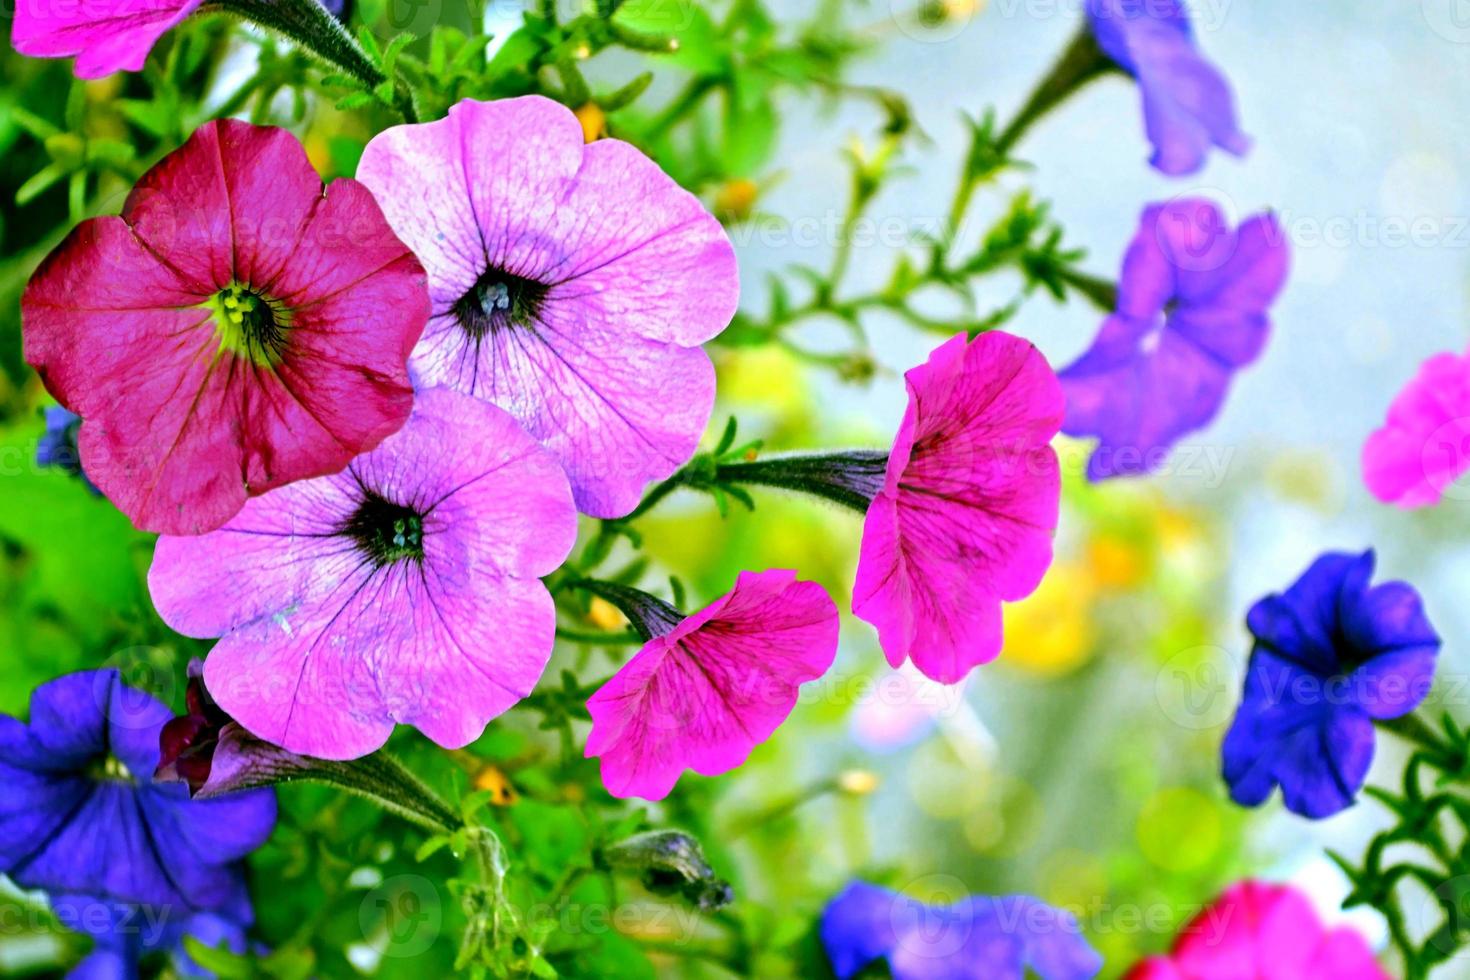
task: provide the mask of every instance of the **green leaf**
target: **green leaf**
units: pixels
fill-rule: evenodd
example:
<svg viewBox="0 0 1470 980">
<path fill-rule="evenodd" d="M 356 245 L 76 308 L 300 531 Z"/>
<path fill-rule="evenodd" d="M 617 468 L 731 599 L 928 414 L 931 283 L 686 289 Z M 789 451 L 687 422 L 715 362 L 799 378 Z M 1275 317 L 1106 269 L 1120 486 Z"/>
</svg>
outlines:
<svg viewBox="0 0 1470 980">
<path fill-rule="evenodd" d="M 739 177 L 753 177 L 768 161 L 774 149 L 779 125 L 775 108 L 768 89 L 763 86 L 738 82 L 728 91 L 726 104 L 723 160 L 728 174 Z"/>
<path fill-rule="evenodd" d="M 225 980 L 249 980 L 254 974 L 250 959 L 236 954 L 224 947 L 216 947 L 208 946 L 192 935 L 184 935 L 184 947 L 191 959 L 199 966 Z"/>
<path fill-rule="evenodd" d="M 528 25 L 513 32 L 500 47 L 487 65 L 485 74 L 488 80 L 495 80 L 515 70 L 525 68 L 547 48 L 542 34 Z"/>
<path fill-rule="evenodd" d="M 17 205 L 24 206 L 29 203 L 59 181 L 67 176 L 69 169 L 57 163 L 52 163 L 24 182 L 16 192 L 15 199 Z"/>
</svg>

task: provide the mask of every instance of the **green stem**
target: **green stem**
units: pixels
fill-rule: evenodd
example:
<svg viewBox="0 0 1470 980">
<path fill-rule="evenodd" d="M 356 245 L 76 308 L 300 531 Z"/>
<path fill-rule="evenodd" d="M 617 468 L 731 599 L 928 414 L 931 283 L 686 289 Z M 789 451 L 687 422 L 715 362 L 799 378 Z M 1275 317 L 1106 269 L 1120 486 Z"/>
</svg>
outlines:
<svg viewBox="0 0 1470 980">
<path fill-rule="evenodd" d="M 666 633 L 685 618 L 683 613 L 668 602 L 636 588 L 616 583 L 590 579 L 575 579 L 566 584 L 604 599 L 618 608 L 628 620 L 632 629 L 644 642 Z"/>
<path fill-rule="evenodd" d="M 452 807 L 396 759 L 384 752 L 380 752 L 351 762 L 334 762 L 321 760 L 303 777 L 340 788 L 371 800 L 388 810 L 434 833 L 449 833 L 463 824 L 462 818 Z"/>
<path fill-rule="evenodd" d="M 371 88 L 375 88 L 388 79 L 347 30 L 318 0 L 209 0 L 204 9 L 230 13 L 280 33 Z M 398 80 L 394 78 L 395 104 L 407 122 L 418 122 L 412 102 L 412 96 Z"/>
<path fill-rule="evenodd" d="M 614 646 L 643 644 L 645 640 L 633 632 L 607 632 L 579 630 L 557 626 L 556 637 L 567 641 L 591 645 Z"/>
<path fill-rule="evenodd" d="M 1380 720 L 1376 722 L 1377 726 L 1428 751 L 1434 760 L 1454 760 L 1454 750 L 1433 727 L 1416 714 L 1411 713 L 1394 719 Z"/>
<path fill-rule="evenodd" d="M 1118 286 L 1113 282 L 1089 275 L 1076 270 L 1063 268 L 1059 273 L 1059 278 L 1066 284 L 1089 300 L 1094 306 L 1102 312 L 1111 314 L 1116 311 L 1118 299 Z"/>
<path fill-rule="evenodd" d="M 705 96 L 717 86 L 718 79 L 707 76 L 692 79 L 684 89 L 650 124 L 645 135 L 645 139 L 652 141 L 662 137 L 685 116 L 696 108 Z"/>
<path fill-rule="evenodd" d="M 843 452 L 779 455 L 756 460 L 718 464 L 715 471 L 716 482 L 758 485 L 790 490 L 827 499 L 861 513 L 866 513 L 873 499 L 883 487 L 889 453 L 877 450 L 853 450 Z"/>
<path fill-rule="evenodd" d="M 1052 68 L 1032 92 L 1020 111 L 998 138 L 995 145 L 997 153 L 1005 157 L 1031 126 L 1061 104 L 1091 81 L 1119 68 L 1098 46 L 1088 25 L 1084 24 Z"/>
</svg>

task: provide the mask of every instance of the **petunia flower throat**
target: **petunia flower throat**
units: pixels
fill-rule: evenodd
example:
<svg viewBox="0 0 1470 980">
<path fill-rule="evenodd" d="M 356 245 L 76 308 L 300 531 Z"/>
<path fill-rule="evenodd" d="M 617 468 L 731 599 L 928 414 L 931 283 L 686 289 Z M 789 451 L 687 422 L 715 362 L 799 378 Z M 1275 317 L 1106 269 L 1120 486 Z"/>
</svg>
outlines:
<svg viewBox="0 0 1470 980">
<path fill-rule="evenodd" d="M 504 331 L 518 328 L 533 329 L 551 287 L 546 284 L 496 268 L 489 268 L 476 283 L 452 308 L 452 315 L 472 341 L 478 342 Z"/>
<path fill-rule="evenodd" d="M 228 353 L 238 356 L 260 367 L 270 368 L 282 362 L 293 314 L 285 304 L 249 287 L 233 281 L 229 286 L 214 295 L 206 305 L 212 312 L 221 354 Z"/>
<path fill-rule="evenodd" d="M 361 502 L 341 526 L 340 533 L 352 541 L 364 558 L 377 569 L 405 560 L 420 562 L 424 559 L 424 524 L 426 513 L 413 506 L 395 503 L 374 490 L 364 487 Z"/>
</svg>

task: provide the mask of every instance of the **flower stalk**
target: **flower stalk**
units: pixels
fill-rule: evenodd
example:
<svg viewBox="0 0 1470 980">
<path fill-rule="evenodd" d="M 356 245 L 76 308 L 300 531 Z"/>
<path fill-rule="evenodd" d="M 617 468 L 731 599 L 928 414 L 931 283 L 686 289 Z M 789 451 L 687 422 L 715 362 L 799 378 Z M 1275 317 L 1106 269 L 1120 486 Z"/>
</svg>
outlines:
<svg viewBox="0 0 1470 980">
<path fill-rule="evenodd" d="M 1092 81 L 1109 73 L 1122 70 L 1099 47 L 1089 26 L 1084 23 L 1052 68 L 1032 91 L 1021 109 L 996 139 L 993 150 L 1001 156 L 1006 156 L 1034 124 Z"/>
<path fill-rule="evenodd" d="M 279 33 L 361 82 L 369 89 L 379 89 L 386 84 L 391 86 L 393 103 L 410 124 L 418 121 L 411 94 L 401 82 L 385 74 L 339 20 L 317 0 L 210 0 L 204 9 L 229 13 Z"/>
</svg>

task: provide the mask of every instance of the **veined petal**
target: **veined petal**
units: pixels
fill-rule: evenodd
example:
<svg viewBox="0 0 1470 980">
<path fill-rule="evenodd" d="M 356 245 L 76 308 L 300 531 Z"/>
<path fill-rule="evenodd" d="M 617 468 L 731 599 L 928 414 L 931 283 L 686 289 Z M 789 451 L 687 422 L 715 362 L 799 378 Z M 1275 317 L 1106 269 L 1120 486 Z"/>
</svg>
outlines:
<svg viewBox="0 0 1470 980">
<path fill-rule="evenodd" d="M 794 572 L 775 570 L 758 573 L 742 572 L 731 592 L 646 645 L 587 702 L 594 723 L 586 748 L 587 757 L 601 757 L 604 784 L 614 796 L 662 799 L 687 767 L 705 775 L 717 775 L 741 765 L 755 746 L 768 738 L 796 706 L 800 684 L 822 676 L 835 656 L 839 623 L 836 605 L 818 584 L 797 581 Z"/>
</svg>

